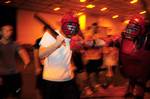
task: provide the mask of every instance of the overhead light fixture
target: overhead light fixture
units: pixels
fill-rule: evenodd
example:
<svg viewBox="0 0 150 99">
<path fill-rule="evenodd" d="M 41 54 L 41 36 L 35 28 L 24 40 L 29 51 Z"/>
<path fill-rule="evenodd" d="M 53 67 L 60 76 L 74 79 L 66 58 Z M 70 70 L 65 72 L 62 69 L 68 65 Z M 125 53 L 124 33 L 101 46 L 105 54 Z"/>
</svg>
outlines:
<svg viewBox="0 0 150 99">
<path fill-rule="evenodd" d="M 86 8 L 90 8 L 90 9 L 95 7 L 95 5 L 91 4 L 90 4 L 86 6 Z"/>
<path fill-rule="evenodd" d="M 101 11 L 105 11 L 109 8 L 105 7 L 100 9 Z"/>
<path fill-rule="evenodd" d="M 80 0 L 80 2 L 86 2 L 86 0 Z"/>
<path fill-rule="evenodd" d="M 142 11 L 138 14 L 145 14 L 146 12 L 147 11 Z"/>
<path fill-rule="evenodd" d="M 133 19 L 137 22 L 139 22 L 139 19 L 137 18 Z"/>
<path fill-rule="evenodd" d="M 133 4 L 138 2 L 138 0 L 131 0 L 130 3 Z"/>
<path fill-rule="evenodd" d="M 60 7 L 57 7 L 52 10 L 56 11 L 60 10 Z"/>
<path fill-rule="evenodd" d="M 79 16 L 79 20 L 80 28 L 81 30 L 85 30 L 86 26 L 86 16 L 87 15 L 83 14 Z"/>
<path fill-rule="evenodd" d="M 12 2 L 11 0 L 8 0 L 3 3 L 8 4 Z"/>
<path fill-rule="evenodd" d="M 120 17 L 118 16 L 120 15 L 115 15 L 111 17 L 114 19 Z"/>
<path fill-rule="evenodd" d="M 79 16 L 83 14 L 83 13 L 84 12 L 80 12 L 75 15 Z"/>
<path fill-rule="evenodd" d="M 124 24 L 128 24 L 130 20 L 126 20 L 125 19 Z"/>
</svg>

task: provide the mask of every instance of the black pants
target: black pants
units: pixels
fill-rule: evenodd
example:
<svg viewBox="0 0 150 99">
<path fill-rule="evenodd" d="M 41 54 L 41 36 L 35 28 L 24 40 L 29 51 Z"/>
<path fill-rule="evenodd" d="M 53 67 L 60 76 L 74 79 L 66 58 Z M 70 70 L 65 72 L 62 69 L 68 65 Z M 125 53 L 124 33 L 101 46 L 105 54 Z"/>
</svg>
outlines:
<svg viewBox="0 0 150 99">
<path fill-rule="evenodd" d="M 21 74 L 19 73 L 15 74 L 5 75 L 1 75 L 0 77 L 2 80 L 2 84 L 0 86 L 0 99 L 4 99 L 10 95 L 10 94 L 14 97 L 15 97 L 19 98 L 20 96 L 22 83 Z"/>
<path fill-rule="evenodd" d="M 100 67 L 102 64 L 102 59 L 99 59 L 95 60 L 89 60 L 87 64 L 86 65 L 86 69 L 87 73 L 98 72 L 99 72 L 100 68 Z"/>
<path fill-rule="evenodd" d="M 82 54 L 79 52 L 73 52 L 72 56 L 72 60 L 74 64 L 76 67 L 76 71 L 74 72 L 79 73 L 83 72 L 84 68 L 84 62 L 83 64 Z"/>
<path fill-rule="evenodd" d="M 80 99 L 79 91 L 77 86 L 74 80 L 67 81 L 63 82 L 56 82 L 48 81 L 44 80 L 44 88 L 45 86 L 44 91 L 44 99 Z"/>
<path fill-rule="evenodd" d="M 44 87 L 44 81 L 42 77 L 42 73 L 36 76 L 36 88 L 38 89 L 41 96 L 42 98 L 43 96 L 44 91 L 43 93 Z"/>
</svg>

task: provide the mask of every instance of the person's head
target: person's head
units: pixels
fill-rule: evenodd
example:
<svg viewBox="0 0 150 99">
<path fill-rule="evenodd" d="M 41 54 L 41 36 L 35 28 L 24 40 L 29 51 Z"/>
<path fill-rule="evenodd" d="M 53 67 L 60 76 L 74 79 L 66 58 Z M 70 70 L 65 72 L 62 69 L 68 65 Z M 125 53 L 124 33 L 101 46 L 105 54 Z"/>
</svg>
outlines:
<svg viewBox="0 0 150 99">
<path fill-rule="evenodd" d="M 95 21 L 92 25 L 92 29 L 94 34 L 98 32 L 98 28 L 99 28 L 97 23 Z"/>
<path fill-rule="evenodd" d="M 145 27 L 145 22 L 144 17 L 140 16 L 132 16 L 125 30 L 125 36 L 126 36 L 130 38 L 131 36 L 131 38 L 136 37 L 144 33 L 145 28 L 144 25 Z"/>
<path fill-rule="evenodd" d="M 1 30 L 1 37 L 6 39 L 10 39 L 12 37 L 13 31 L 13 26 L 9 24 L 6 24 L 2 26 L 1 26 L 0 30 L 1 28 L 0 32 Z"/>
<path fill-rule="evenodd" d="M 61 21 L 62 24 L 61 27 L 62 30 L 65 35 L 70 38 L 71 37 L 74 35 L 78 34 L 80 32 L 78 18 L 73 15 L 74 14 L 68 13 L 70 14 L 66 14 L 65 17 L 64 15 Z"/>
</svg>

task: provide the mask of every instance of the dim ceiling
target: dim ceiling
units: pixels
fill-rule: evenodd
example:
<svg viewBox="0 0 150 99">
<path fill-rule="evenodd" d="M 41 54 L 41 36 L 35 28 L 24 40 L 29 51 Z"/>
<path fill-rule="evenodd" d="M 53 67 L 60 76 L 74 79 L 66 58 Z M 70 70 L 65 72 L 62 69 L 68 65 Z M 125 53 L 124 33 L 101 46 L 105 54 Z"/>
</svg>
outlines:
<svg viewBox="0 0 150 99">
<path fill-rule="evenodd" d="M 94 16 L 105 16 L 110 17 L 117 14 L 118 15 L 120 16 L 120 20 L 123 20 L 129 16 L 134 14 L 138 14 L 141 10 L 142 12 L 142 8 L 139 2 L 134 4 L 132 4 L 128 3 L 132 0 L 87 0 L 87 2 L 85 2 L 81 3 L 80 0 L 10 0 L 12 2 L 7 4 L 5 2 L 9 0 L 1 0 L 0 0 L 0 4 L 2 5 L 6 5 L 16 7 L 20 9 L 25 9 L 42 12 L 53 13 L 62 14 L 66 12 L 71 10 L 74 11 L 79 12 L 83 12 Z M 89 4 L 93 4 L 96 6 L 92 9 L 87 9 L 85 6 Z M 104 7 L 106 7 L 109 9 L 101 13 L 100 9 Z M 57 11 L 52 10 L 57 7 L 60 7 L 61 9 Z M 150 5 L 150 0 L 146 0 L 148 5 Z"/>
</svg>

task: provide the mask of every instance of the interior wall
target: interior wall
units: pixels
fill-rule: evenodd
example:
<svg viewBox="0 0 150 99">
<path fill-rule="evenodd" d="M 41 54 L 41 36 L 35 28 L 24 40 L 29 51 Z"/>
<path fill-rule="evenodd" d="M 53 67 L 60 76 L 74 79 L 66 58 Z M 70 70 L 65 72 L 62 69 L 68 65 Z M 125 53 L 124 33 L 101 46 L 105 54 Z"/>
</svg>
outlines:
<svg viewBox="0 0 150 99">
<path fill-rule="evenodd" d="M 22 44 L 34 44 L 35 40 L 40 37 L 42 36 L 42 31 L 43 25 L 42 25 L 32 16 L 36 13 L 32 11 L 24 10 L 20 9 L 19 11 L 18 9 L 17 20 L 17 41 Z M 87 14 L 86 20 L 87 18 L 86 27 L 91 26 L 92 23 L 97 22 L 100 27 L 107 27 L 111 30 L 107 32 L 109 33 L 108 34 L 114 35 L 115 34 L 120 34 L 124 27 L 124 25 L 120 22 L 116 20 L 109 18 L 103 17 L 99 17 L 88 15 Z M 40 17 L 41 16 L 49 23 L 55 28 L 58 29 L 60 26 L 60 21 L 61 17 L 60 15 L 44 13 L 39 13 Z M 86 31 L 83 31 L 83 33 L 86 33 Z"/>
<path fill-rule="evenodd" d="M 100 17 L 98 21 L 99 25 L 102 27 L 107 27 L 108 28 L 107 35 L 119 35 L 123 30 L 125 26 L 125 23 L 124 25 L 122 21 L 121 23 L 118 19 L 114 19 L 105 17 Z"/>
<path fill-rule="evenodd" d="M 108 17 L 104 17 L 102 16 L 98 17 L 94 16 L 95 17 L 91 16 L 88 16 L 87 19 L 87 27 L 88 27 L 92 25 L 92 23 L 97 22 L 101 33 L 101 29 L 103 32 L 104 27 L 105 28 L 109 29 L 106 31 L 106 35 L 118 35 L 122 32 L 126 25 L 122 22 L 121 22 L 117 19 L 113 19 Z"/>
<path fill-rule="evenodd" d="M 21 44 L 34 44 L 35 40 L 43 35 L 43 25 L 37 21 L 34 17 L 34 15 L 36 12 L 25 10 L 18 10 L 17 19 L 17 41 Z M 59 22 L 60 16 L 58 15 L 43 13 L 38 13 L 38 15 L 39 15 L 45 20 L 53 27 L 57 29 L 59 26 Z"/>
</svg>

